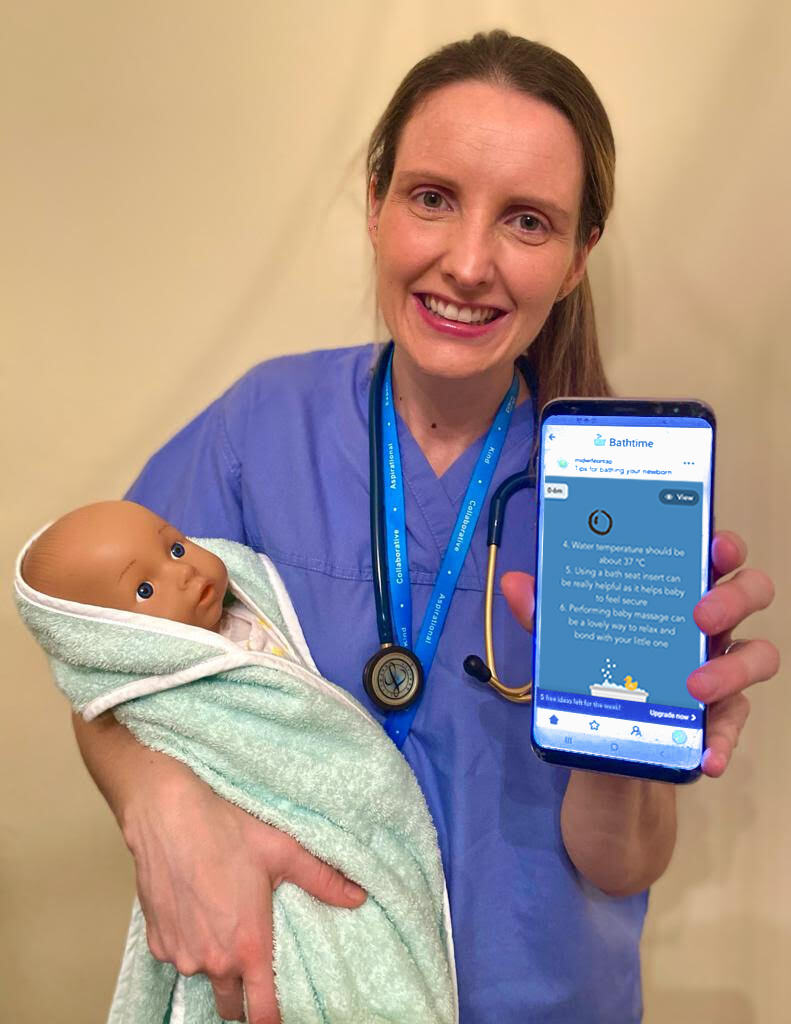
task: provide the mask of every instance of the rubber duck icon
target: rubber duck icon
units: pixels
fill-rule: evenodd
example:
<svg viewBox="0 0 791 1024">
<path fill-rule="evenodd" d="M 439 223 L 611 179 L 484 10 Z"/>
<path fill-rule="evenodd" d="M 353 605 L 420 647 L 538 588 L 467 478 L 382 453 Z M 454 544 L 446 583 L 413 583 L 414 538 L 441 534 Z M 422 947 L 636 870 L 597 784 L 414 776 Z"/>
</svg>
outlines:
<svg viewBox="0 0 791 1024">
<path fill-rule="evenodd" d="M 624 680 L 625 687 L 629 690 L 636 690 L 638 687 L 638 682 L 631 677 L 631 675 L 627 675 Z"/>
</svg>

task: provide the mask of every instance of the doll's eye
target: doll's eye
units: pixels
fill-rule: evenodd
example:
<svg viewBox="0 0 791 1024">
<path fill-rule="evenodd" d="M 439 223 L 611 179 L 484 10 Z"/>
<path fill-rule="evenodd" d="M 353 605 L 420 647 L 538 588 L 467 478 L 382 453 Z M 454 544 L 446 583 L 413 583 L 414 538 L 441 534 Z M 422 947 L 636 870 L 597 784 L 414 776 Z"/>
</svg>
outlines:
<svg viewBox="0 0 791 1024">
<path fill-rule="evenodd" d="M 174 542 L 170 549 L 172 557 L 177 558 L 183 557 L 185 553 L 185 549 L 183 545 L 179 542 Z"/>
<path fill-rule="evenodd" d="M 136 597 L 138 601 L 143 601 L 148 599 L 154 595 L 154 587 L 149 581 L 143 581 L 137 586 Z"/>
</svg>

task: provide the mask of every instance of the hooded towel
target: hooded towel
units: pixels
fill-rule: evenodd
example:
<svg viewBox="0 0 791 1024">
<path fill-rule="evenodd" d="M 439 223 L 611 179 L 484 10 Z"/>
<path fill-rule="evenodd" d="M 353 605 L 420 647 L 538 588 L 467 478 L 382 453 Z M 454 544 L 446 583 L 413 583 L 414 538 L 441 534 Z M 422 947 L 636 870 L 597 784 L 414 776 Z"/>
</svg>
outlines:
<svg viewBox="0 0 791 1024">
<path fill-rule="evenodd" d="M 149 616 L 57 599 L 34 590 L 21 578 L 22 549 L 15 573 L 16 601 L 22 617 L 48 655 L 58 686 L 87 721 L 108 710 L 145 745 L 182 761 L 221 796 L 286 833 L 368 891 L 367 902 L 356 911 L 326 906 L 292 884 L 284 883 L 273 894 L 274 964 L 282 1024 L 452 1024 L 458 1017 L 450 919 L 436 835 L 425 801 L 410 767 L 376 721 L 349 693 L 321 678 L 311 658 L 292 605 L 274 566 L 267 558 L 231 541 L 197 540 L 227 564 L 231 591 L 274 632 L 285 655 L 249 652 L 211 631 Z M 108 1024 L 218 1024 L 212 989 L 205 975 L 182 977 L 171 964 L 157 962 L 148 949 L 141 909 L 136 902 Z"/>
</svg>

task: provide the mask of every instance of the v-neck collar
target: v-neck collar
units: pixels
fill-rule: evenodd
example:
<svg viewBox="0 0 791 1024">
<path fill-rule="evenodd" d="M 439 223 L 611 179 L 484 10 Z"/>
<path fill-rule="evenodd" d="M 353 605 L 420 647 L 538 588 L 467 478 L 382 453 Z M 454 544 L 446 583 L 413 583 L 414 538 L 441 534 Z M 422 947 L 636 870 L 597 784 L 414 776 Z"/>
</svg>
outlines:
<svg viewBox="0 0 791 1024">
<path fill-rule="evenodd" d="M 420 565 L 410 559 L 412 583 L 432 584 L 451 534 L 459 506 L 485 438 L 485 433 L 469 446 L 439 478 L 434 471 L 400 415 L 396 413 L 405 492 L 408 497 L 408 505 L 422 516 L 435 548 L 434 564 Z M 486 531 L 491 495 L 506 477 L 526 468 L 533 436 L 532 400 L 528 397 L 514 409 L 507 437 L 476 532 L 480 530 Z M 358 410 L 362 423 L 367 431 L 369 399 L 374 367 L 382 351 L 382 343 L 374 343 L 361 352 L 357 385 Z M 468 553 L 458 584 L 459 589 L 482 589 L 485 578 L 486 548 L 474 543 Z M 408 531 L 421 531 L 407 518 Z"/>
<path fill-rule="evenodd" d="M 485 440 L 485 433 L 470 445 L 441 476 L 437 476 L 403 419 L 396 413 L 404 483 L 414 505 L 420 510 L 435 544 L 437 566 L 425 567 L 427 571 L 434 572 L 442 558 L 453 528 L 459 507 Z M 487 496 L 478 529 L 486 530 L 489 505 L 494 490 L 506 476 L 525 468 L 528 454 L 527 443 L 533 438 L 532 404 L 529 398 L 514 409 L 511 422 L 501 456 Z M 485 576 L 485 568 L 474 545 L 468 553 L 458 586 L 480 586 Z"/>
</svg>

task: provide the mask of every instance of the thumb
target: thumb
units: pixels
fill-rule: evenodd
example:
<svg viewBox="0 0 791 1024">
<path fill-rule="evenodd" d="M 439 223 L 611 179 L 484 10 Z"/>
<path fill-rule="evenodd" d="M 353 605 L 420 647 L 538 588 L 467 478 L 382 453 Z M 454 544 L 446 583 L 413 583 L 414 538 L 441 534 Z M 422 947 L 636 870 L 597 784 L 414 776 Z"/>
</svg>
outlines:
<svg viewBox="0 0 791 1024">
<path fill-rule="evenodd" d="M 301 847 L 297 847 L 287 869 L 282 873 L 281 881 L 290 881 L 321 901 L 334 906 L 349 908 L 356 908 L 365 902 L 367 895 L 365 891 L 329 865 L 315 857 Z"/>
<path fill-rule="evenodd" d="M 512 571 L 504 573 L 501 579 L 501 587 L 510 609 L 517 621 L 527 630 L 533 632 L 533 617 L 535 605 L 534 588 L 534 577 L 526 573 Z"/>
</svg>

